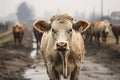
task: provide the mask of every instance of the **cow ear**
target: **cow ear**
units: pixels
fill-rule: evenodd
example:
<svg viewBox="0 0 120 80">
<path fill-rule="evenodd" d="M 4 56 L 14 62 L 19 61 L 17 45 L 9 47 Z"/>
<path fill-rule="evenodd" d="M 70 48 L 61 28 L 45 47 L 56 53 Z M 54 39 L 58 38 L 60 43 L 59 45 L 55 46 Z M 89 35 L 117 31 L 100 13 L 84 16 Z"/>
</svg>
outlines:
<svg viewBox="0 0 120 80">
<path fill-rule="evenodd" d="M 50 25 L 50 24 L 43 20 L 38 20 L 33 23 L 33 27 L 37 30 L 41 32 L 42 30 L 42 32 L 47 31 L 51 28 Z"/>
<path fill-rule="evenodd" d="M 80 31 L 81 32 L 87 31 L 86 30 L 90 27 L 90 23 L 88 21 L 82 20 L 77 21 L 75 24 L 74 22 L 73 29 Z"/>
</svg>

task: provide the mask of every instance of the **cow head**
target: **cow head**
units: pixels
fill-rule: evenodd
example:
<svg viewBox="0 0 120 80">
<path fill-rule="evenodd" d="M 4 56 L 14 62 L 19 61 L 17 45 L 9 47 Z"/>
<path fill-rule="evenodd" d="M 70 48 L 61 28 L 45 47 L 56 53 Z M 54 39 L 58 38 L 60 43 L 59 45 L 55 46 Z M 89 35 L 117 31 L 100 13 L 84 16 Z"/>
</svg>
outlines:
<svg viewBox="0 0 120 80">
<path fill-rule="evenodd" d="M 51 36 L 51 39 L 55 41 L 54 42 L 55 50 L 61 51 L 65 51 L 69 50 L 69 44 L 71 40 L 72 36 L 72 33 L 73 35 L 76 31 L 78 33 L 86 31 L 89 26 L 90 26 L 89 22 L 88 22 L 84 20 L 80 20 L 76 22 L 74 22 L 72 17 L 68 15 L 64 14 L 66 15 L 62 15 L 54 16 L 51 18 L 50 23 L 47 22 L 43 20 L 39 20 L 35 21 L 33 25 L 34 27 L 35 28 L 40 31 L 45 32 L 49 32 Z"/>
<path fill-rule="evenodd" d="M 105 20 L 103 22 L 103 33 L 102 31 L 103 36 L 102 41 L 105 42 L 106 42 L 106 39 L 109 33 L 110 28 L 110 24 L 109 21 Z"/>
<path fill-rule="evenodd" d="M 21 24 L 16 24 L 12 27 L 14 32 L 21 32 L 19 31 L 23 30 L 23 25 Z"/>
<path fill-rule="evenodd" d="M 80 20 L 74 23 L 73 20 L 74 19 L 69 16 L 65 17 L 66 18 L 61 17 L 57 17 L 53 16 L 55 17 L 51 18 L 51 23 L 49 23 L 43 20 L 39 20 L 34 22 L 34 24 L 33 24 L 36 29 L 40 31 L 47 32 L 45 31 L 50 31 L 53 39 L 55 42 L 55 49 L 59 51 L 65 51 L 69 50 L 69 43 L 71 39 L 72 35 L 74 32 L 74 31 L 81 32 L 82 32 L 86 31 L 90 24 L 89 23 L 89 22 L 82 20 Z"/>
</svg>

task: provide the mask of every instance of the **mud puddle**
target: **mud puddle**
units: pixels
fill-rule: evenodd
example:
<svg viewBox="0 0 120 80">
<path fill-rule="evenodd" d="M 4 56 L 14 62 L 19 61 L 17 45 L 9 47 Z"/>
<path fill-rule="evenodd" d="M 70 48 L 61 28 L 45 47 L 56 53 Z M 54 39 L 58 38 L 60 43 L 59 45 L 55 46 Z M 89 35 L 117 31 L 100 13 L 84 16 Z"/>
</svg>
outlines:
<svg viewBox="0 0 120 80">
<path fill-rule="evenodd" d="M 25 73 L 23 75 L 26 79 L 35 80 L 47 80 L 48 78 L 45 67 L 41 60 L 36 59 L 36 55 L 37 57 L 36 52 L 37 52 L 36 47 L 37 49 L 36 40 L 34 36 L 33 37 L 33 49 L 35 50 L 31 51 L 30 55 L 30 59 L 31 57 L 34 61 L 34 63 L 31 67 L 31 68 L 26 69 Z"/>
</svg>

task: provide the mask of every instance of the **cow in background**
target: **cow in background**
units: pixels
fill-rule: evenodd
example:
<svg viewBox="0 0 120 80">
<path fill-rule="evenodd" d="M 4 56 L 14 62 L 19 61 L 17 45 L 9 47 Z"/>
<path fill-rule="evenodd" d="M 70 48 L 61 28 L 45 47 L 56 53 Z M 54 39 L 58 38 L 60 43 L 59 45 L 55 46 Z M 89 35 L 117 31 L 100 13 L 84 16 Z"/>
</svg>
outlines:
<svg viewBox="0 0 120 80">
<path fill-rule="evenodd" d="M 105 20 L 103 21 L 95 21 L 91 22 L 91 24 L 88 30 L 87 29 L 85 36 L 86 34 L 86 40 L 89 39 L 92 44 L 93 41 L 93 37 L 95 41 L 95 42 L 100 45 L 100 39 L 102 39 L 102 41 L 106 43 L 106 40 L 109 32 L 110 26 L 110 25 L 109 21 Z"/>
<path fill-rule="evenodd" d="M 113 35 L 115 36 L 116 40 L 116 44 L 120 43 L 119 42 L 120 30 L 120 25 L 116 24 L 111 24 Z"/>
<path fill-rule="evenodd" d="M 18 23 L 14 25 L 13 24 L 12 29 L 14 40 L 15 46 L 22 43 L 22 41 L 24 34 L 24 28 L 23 24 L 18 24 Z"/>
<path fill-rule="evenodd" d="M 41 39 L 43 34 L 43 32 L 38 29 L 34 27 L 33 28 L 33 32 L 36 40 L 37 48 L 37 52 L 36 52 L 38 55 L 39 48 L 41 43 Z"/>
<path fill-rule="evenodd" d="M 88 22 L 84 20 L 80 20 L 76 22 L 74 22 L 73 18 L 67 14 L 59 14 L 54 16 L 50 19 L 50 23 L 44 20 L 39 20 L 35 21 L 33 25 L 40 30 L 44 32 L 42 38 L 41 43 L 41 47 L 40 45 L 41 50 L 40 50 L 46 67 L 49 78 L 49 80 L 61 80 L 61 76 L 65 77 L 63 78 L 68 78 L 70 75 L 70 80 L 78 80 L 79 78 L 80 69 L 81 65 L 81 62 L 84 56 L 85 51 L 84 42 L 82 36 L 80 32 L 82 32 L 86 30 L 89 26 L 89 22 Z"/>
</svg>

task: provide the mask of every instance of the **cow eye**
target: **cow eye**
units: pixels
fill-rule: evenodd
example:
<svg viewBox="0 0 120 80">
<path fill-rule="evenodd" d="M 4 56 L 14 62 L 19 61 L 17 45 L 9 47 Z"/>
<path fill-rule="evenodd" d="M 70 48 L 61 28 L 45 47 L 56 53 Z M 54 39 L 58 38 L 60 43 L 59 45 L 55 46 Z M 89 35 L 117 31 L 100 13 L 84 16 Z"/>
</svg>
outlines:
<svg viewBox="0 0 120 80">
<path fill-rule="evenodd" d="M 68 33 L 72 32 L 72 29 L 69 29 Z"/>
<path fill-rule="evenodd" d="M 52 32 L 56 33 L 57 31 L 56 32 L 53 28 L 52 31 Z"/>
</svg>

